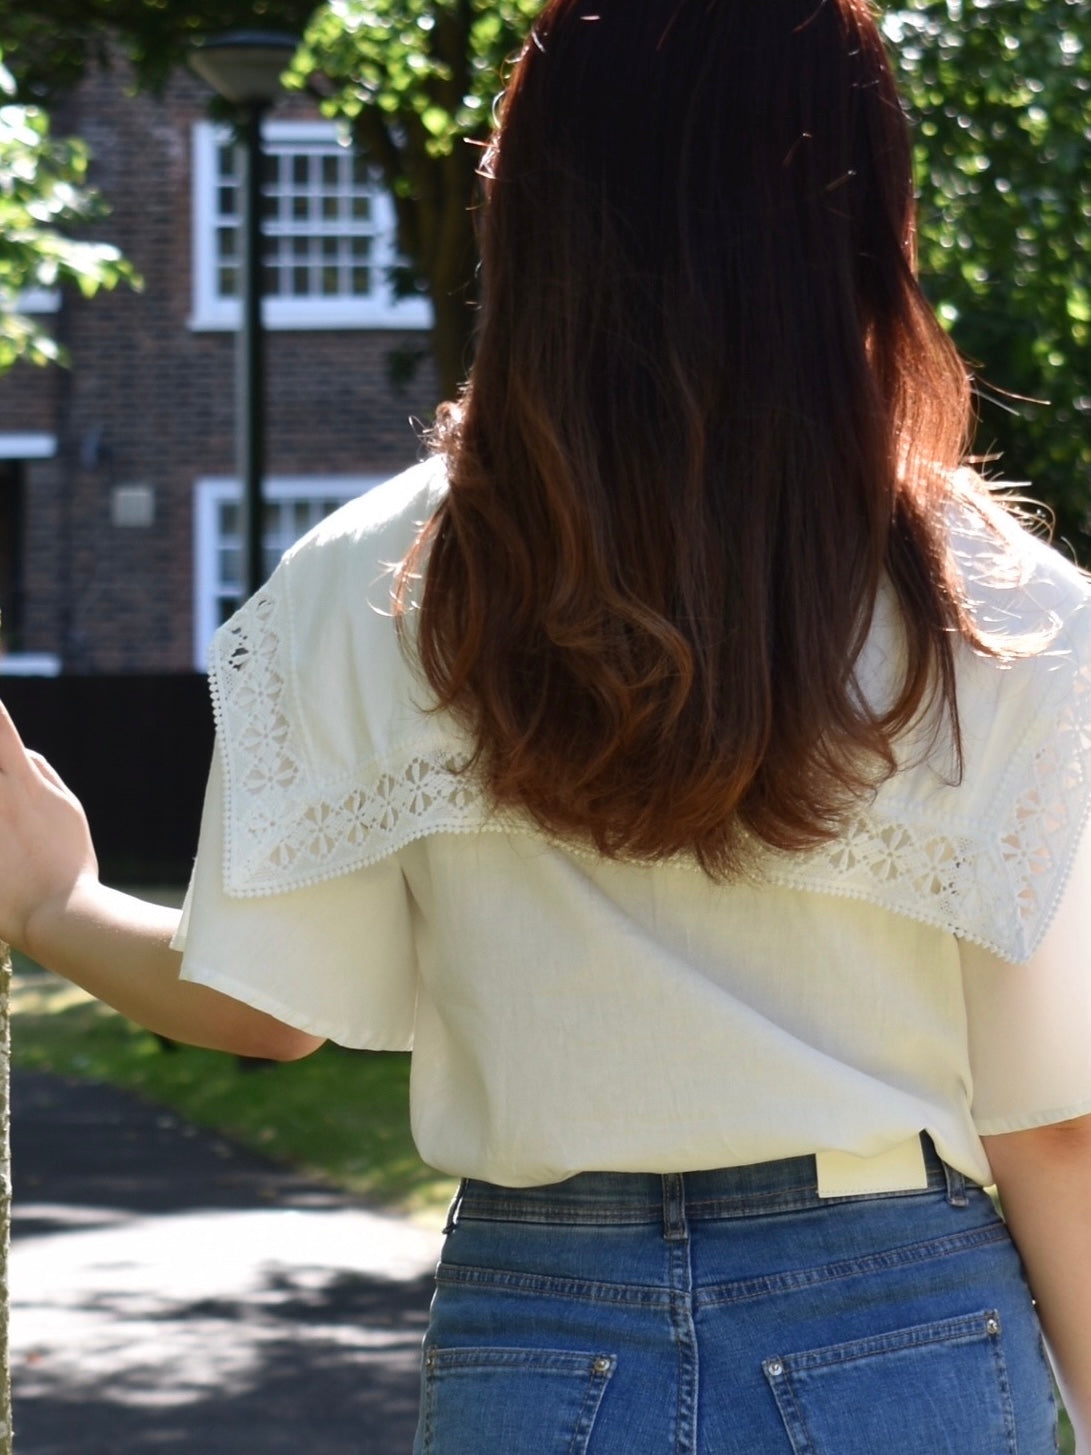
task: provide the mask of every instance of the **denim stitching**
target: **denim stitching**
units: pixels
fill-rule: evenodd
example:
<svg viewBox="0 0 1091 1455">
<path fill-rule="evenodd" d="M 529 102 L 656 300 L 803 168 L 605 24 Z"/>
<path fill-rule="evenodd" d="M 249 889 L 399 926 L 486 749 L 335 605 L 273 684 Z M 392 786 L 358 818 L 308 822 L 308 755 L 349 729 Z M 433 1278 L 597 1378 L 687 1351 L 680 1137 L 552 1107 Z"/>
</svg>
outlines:
<svg viewBox="0 0 1091 1455">
<path fill-rule="evenodd" d="M 693 1315 L 693 1298 L 691 1244 L 687 1231 L 682 1238 L 674 1237 L 668 1242 L 668 1273 L 671 1293 L 669 1310 L 672 1336 L 676 1351 L 675 1455 L 697 1455 L 698 1350 Z"/>
<path fill-rule="evenodd" d="M 607 1384 L 616 1369 L 616 1356 L 599 1355 L 592 1361 L 583 1402 L 570 1445 L 570 1455 L 587 1455 L 590 1440 L 606 1389 Z"/>
<path fill-rule="evenodd" d="M 1018 1455 L 1013 1401 L 1000 1338 L 1000 1321 L 995 1311 L 987 1310 L 981 1313 L 945 1320 L 833 1346 L 804 1351 L 790 1356 L 768 1358 L 762 1362 L 766 1378 L 780 1412 L 793 1455 L 817 1455 L 817 1444 L 808 1422 L 806 1411 L 799 1401 L 794 1374 L 817 1369 L 825 1371 L 896 1352 L 935 1345 L 978 1344 L 984 1336 L 992 1355 L 1005 1435 L 1005 1455 Z"/>
<path fill-rule="evenodd" d="M 554 1275 L 544 1275 L 440 1263 L 436 1276 L 437 1285 L 472 1287 L 494 1287 L 514 1294 L 553 1295 L 568 1299 L 615 1304 L 632 1304 L 652 1309 L 669 1310 L 671 1302 L 671 1290 L 646 1286 L 603 1283 Z"/>
<path fill-rule="evenodd" d="M 567 1200 L 562 1194 L 555 1200 L 534 1198 L 529 1188 L 526 1196 L 483 1196 L 471 1187 L 459 1196 L 459 1219 L 589 1226 L 628 1225 L 660 1222 L 663 1216 L 662 1201 L 634 1202 L 620 1199 L 582 1200 L 576 1189 Z M 943 1166 L 929 1169 L 928 1187 L 832 1198 L 819 1198 L 813 1178 L 789 1186 L 709 1197 L 683 1194 L 688 1219 L 714 1220 L 773 1215 L 845 1204 L 884 1200 L 926 1197 L 949 1190 Z"/>
<path fill-rule="evenodd" d="M 1007 1445 L 1006 1455 L 1018 1455 L 1018 1445 L 1015 1418 L 1014 1403 L 1003 1348 L 999 1337 L 994 1337 L 991 1341 L 1001 1395 Z"/>
<path fill-rule="evenodd" d="M 781 1416 L 793 1455 L 816 1455 L 811 1437 L 794 1383 L 784 1377 L 784 1366 L 777 1361 L 766 1361 L 765 1366 L 766 1377 Z"/>
<path fill-rule="evenodd" d="M 423 1359 L 424 1364 L 423 1377 L 421 1421 L 422 1442 L 422 1455 L 432 1455 L 434 1448 L 435 1385 L 434 1378 L 434 1346 L 429 1345 L 425 1348 Z"/>
<path fill-rule="evenodd" d="M 984 1339 L 991 1348 L 999 1348 L 1000 1317 L 995 1310 L 989 1309 L 970 1314 L 935 1320 L 924 1324 L 849 1340 L 843 1343 L 815 1348 L 779 1357 L 791 1372 L 832 1369 L 889 1354 L 938 1345 L 978 1344 Z"/>
<path fill-rule="evenodd" d="M 459 1221 L 492 1221 L 524 1223 L 600 1226 L 657 1223 L 662 1220 L 662 1205 L 653 1203 L 597 1208 L 541 1202 L 476 1199 L 470 1195 L 462 1200 L 459 1213 Z"/>
<path fill-rule="evenodd" d="M 430 1344 L 424 1358 L 425 1376 L 421 1415 L 421 1455 L 433 1455 L 435 1440 L 436 1379 L 441 1372 L 462 1369 L 472 1372 L 488 1368 L 512 1368 L 518 1371 L 524 1369 L 583 1378 L 585 1387 L 569 1447 L 569 1455 L 585 1455 L 609 1380 L 617 1368 L 616 1355 L 591 1355 L 528 1348 L 439 1347 Z"/>
<path fill-rule="evenodd" d="M 692 1295 L 695 1311 L 785 1293 L 800 1292 L 822 1284 L 889 1271 L 1010 1241 L 1006 1228 L 1001 1224 L 837 1263 L 696 1289 Z M 644 1285 L 615 1284 L 561 1276 L 491 1269 L 473 1265 L 441 1263 L 436 1274 L 436 1284 L 471 1287 L 493 1287 L 515 1294 L 548 1295 L 585 1301 L 636 1305 L 654 1309 L 671 1309 L 671 1291 Z"/>
<path fill-rule="evenodd" d="M 958 1255 L 994 1244 L 1007 1244 L 1010 1236 L 1002 1223 L 953 1236 L 908 1245 L 882 1253 L 867 1255 L 855 1259 L 699 1289 L 695 1297 L 699 1308 L 712 1308 L 723 1304 L 743 1302 L 782 1293 L 800 1292 L 824 1283 L 889 1271 L 925 1262 Z"/>
</svg>

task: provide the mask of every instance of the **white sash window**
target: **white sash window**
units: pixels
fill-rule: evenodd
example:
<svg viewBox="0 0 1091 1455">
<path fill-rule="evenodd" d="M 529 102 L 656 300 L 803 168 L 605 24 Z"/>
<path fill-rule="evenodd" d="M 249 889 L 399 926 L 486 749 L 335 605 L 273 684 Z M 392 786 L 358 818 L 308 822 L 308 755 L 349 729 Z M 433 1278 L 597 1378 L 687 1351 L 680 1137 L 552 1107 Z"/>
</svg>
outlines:
<svg viewBox="0 0 1091 1455">
<path fill-rule="evenodd" d="M 209 643 L 216 628 L 231 616 L 243 600 L 243 524 L 241 490 L 236 479 L 221 477 L 199 480 L 195 486 L 194 659 L 196 670 L 205 671 Z M 382 481 L 383 476 L 272 478 L 265 483 L 264 570 L 268 577 L 286 550 L 329 513 Z"/>
<path fill-rule="evenodd" d="M 360 153 L 342 144 L 333 123 L 267 121 L 263 129 L 265 158 L 262 193 L 264 320 L 271 329 L 430 328 L 432 307 L 425 297 L 395 298 L 389 272 L 398 264 L 393 203 Z M 194 299 L 192 325 L 195 329 L 232 329 L 238 326 L 240 307 L 240 231 L 243 197 L 231 129 L 202 121 L 193 128 Z"/>
</svg>

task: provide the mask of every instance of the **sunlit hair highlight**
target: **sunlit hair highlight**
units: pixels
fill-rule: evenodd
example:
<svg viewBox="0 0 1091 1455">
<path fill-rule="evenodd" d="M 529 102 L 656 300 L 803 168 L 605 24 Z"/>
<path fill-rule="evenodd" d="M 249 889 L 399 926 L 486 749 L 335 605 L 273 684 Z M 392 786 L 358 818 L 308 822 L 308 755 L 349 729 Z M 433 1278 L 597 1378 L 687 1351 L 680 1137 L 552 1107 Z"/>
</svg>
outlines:
<svg viewBox="0 0 1091 1455">
<path fill-rule="evenodd" d="M 651 860 L 687 853 L 718 878 L 744 872 L 755 843 L 800 851 L 835 836 L 856 804 L 895 767 L 895 739 L 930 710 L 958 736 L 952 634 L 974 635 L 952 584 L 943 524 L 970 426 L 968 375 L 916 285 L 910 141 L 880 36 L 864 0 L 551 0 L 515 69 L 489 156 L 482 230 L 482 310 L 473 372 L 461 401 L 441 410 L 433 446 L 446 457 L 450 494 L 423 531 L 401 577 L 403 620 L 415 571 L 424 576 L 412 641 L 439 704 L 461 720 L 477 749 L 474 767 L 499 805 L 522 809 L 547 832 L 588 841 L 604 854 Z M 884 576 L 893 586 L 904 623 L 905 677 L 888 703 L 865 702 L 853 674 Z"/>
</svg>

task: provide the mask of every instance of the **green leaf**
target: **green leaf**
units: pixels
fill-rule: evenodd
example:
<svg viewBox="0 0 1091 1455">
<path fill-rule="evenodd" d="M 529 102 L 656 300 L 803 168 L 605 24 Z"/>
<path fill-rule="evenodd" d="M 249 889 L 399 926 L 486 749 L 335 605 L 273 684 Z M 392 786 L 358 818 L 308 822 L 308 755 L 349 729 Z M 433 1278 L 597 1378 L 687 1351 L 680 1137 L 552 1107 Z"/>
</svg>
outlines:
<svg viewBox="0 0 1091 1455">
<path fill-rule="evenodd" d="M 72 225 L 103 214 L 101 200 L 85 186 L 88 152 L 81 143 L 53 141 L 45 112 L 30 106 L 8 104 L 0 107 L 0 371 L 21 359 L 40 364 L 62 361 L 63 353 L 37 322 L 18 313 L 20 295 L 30 288 L 73 284 L 86 297 L 124 282 L 139 287 L 139 278 L 113 245 L 84 241 L 71 236 Z M 0 90 L 6 89 L 3 77 L 8 76 L 0 58 Z"/>
</svg>

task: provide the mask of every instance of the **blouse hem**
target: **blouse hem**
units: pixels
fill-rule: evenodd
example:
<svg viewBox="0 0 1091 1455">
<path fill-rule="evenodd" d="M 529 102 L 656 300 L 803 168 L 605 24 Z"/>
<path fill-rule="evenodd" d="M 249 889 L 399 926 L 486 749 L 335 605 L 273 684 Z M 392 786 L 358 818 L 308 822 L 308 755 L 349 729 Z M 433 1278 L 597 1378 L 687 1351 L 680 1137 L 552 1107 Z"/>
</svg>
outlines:
<svg viewBox="0 0 1091 1455">
<path fill-rule="evenodd" d="M 1065 1107 L 1027 1114 L 1020 1117 L 975 1119 L 975 1127 L 979 1136 L 995 1136 L 1028 1131 L 1073 1120 L 1091 1113 L 1091 1097 Z"/>
<path fill-rule="evenodd" d="M 412 1038 L 376 1036 L 361 1031 L 347 1030 L 342 1023 L 303 1013 L 272 995 L 220 972 L 201 965 L 194 965 L 187 960 L 180 975 L 181 980 L 218 991 L 310 1035 L 318 1036 L 350 1049 L 383 1052 L 406 1052 L 412 1050 Z"/>
</svg>

